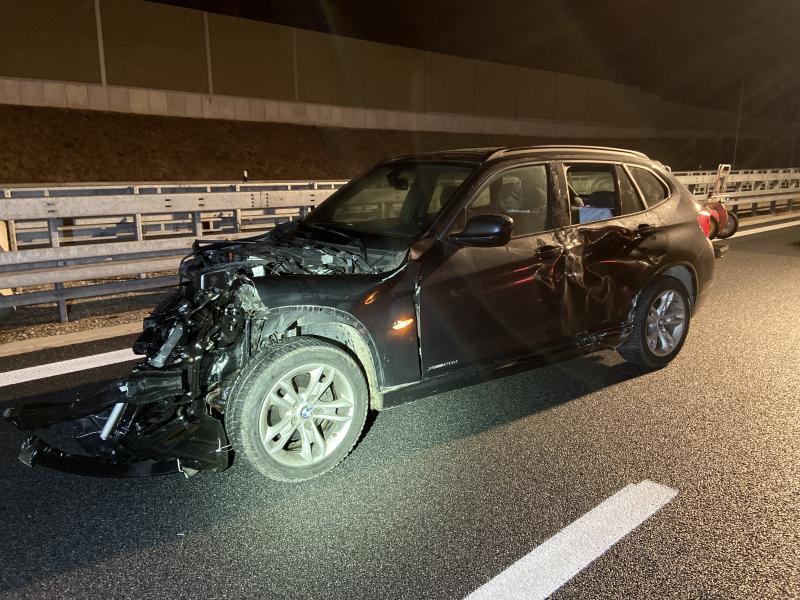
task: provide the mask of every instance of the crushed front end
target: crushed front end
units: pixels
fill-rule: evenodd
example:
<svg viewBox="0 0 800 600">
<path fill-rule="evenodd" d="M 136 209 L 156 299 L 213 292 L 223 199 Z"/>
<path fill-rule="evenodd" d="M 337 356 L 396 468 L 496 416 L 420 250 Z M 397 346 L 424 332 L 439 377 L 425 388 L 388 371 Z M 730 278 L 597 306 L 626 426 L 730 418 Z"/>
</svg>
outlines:
<svg viewBox="0 0 800 600">
<path fill-rule="evenodd" d="M 126 378 L 91 396 L 69 403 L 24 405 L 6 410 L 2 416 L 25 432 L 75 420 L 78 425 L 75 439 L 80 448 L 78 452 L 59 450 L 37 436 L 27 438 L 19 458 L 30 466 L 39 465 L 69 472 L 98 476 L 135 476 L 182 472 L 187 476 L 202 470 L 224 471 L 234 458 L 224 427 L 224 391 L 231 386 L 234 376 L 252 356 L 281 335 L 266 326 L 269 314 L 253 283 L 254 278 L 290 275 L 343 275 L 368 270 L 358 256 L 306 240 L 292 243 L 274 239 L 195 244 L 193 253 L 182 262 L 179 290 L 158 306 L 144 321 L 143 332 L 132 349 L 144 358 Z"/>
<path fill-rule="evenodd" d="M 214 401 L 219 395 L 219 381 L 242 359 L 241 334 L 245 320 L 240 306 L 225 296 L 239 291 L 194 290 L 184 281 L 180 292 L 160 305 L 144 320 L 144 331 L 134 345 L 134 352 L 145 357 L 123 381 L 119 381 L 87 398 L 81 398 L 69 404 L 30 404 L 7 410 L 4 416 L 21 430 L 36 430 L 67 421 L 78 421 L 76 440 L 83 452 L 69 453 L 51 446 L 38 437 L 28 438 L 19 458 L 30 466 L 39 465 L 69 472 L 99 476 L 133 476 L 180 472 L 189 475 L 201 470 L 224 470 L 231 459 L 221 411 Z"/>
</svg>

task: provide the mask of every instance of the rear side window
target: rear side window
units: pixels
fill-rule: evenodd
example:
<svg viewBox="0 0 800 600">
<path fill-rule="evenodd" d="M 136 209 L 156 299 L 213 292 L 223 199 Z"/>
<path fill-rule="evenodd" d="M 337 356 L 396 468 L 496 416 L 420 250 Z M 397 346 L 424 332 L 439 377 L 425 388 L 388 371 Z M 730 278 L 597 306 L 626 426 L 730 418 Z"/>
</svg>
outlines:
<svg viewBox="0 0 800 600">
<path fill-rule="evenodd" d="M 579 163 L 567 166 L 567 179 L 570 198 L 571 219 L 573 224 L 606 220 L 619 216 L 619 208 L 618 191 L 615 184 L 615 168 L 613 164 L 602 163 L 594 164 Z"/>
<path fill-rule="evenodd" d="M 622 214 L 630 214 L 639 212 L 645 209 L 642 200 L 624 169 L 620 167 L 618 170 L 620 189 L 620 199 Z"/>
<path fill-rule="evenodd" d="M 662 201 L 668 197 L 668 191 L 660 180 L 652 173 L 648 170 L 630 165 L 628 167 L 635 181 L 642 193 L 648 206 L 652 206 Z"/>
</svg>

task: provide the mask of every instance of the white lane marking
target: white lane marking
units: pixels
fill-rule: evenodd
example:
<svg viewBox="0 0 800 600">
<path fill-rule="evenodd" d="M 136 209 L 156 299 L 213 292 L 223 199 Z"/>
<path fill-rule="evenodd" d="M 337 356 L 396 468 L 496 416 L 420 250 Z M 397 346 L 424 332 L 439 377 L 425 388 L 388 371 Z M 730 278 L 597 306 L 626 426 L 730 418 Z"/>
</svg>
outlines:
<svg viewBox="0 0 800 600">
<path fill-rule="evenodd" d="M 481 587 L 467 596 L 465 600 L 537 599 L 549 596 L 619 541 L 668 503 L 678 494 L 677 490 L 655 482 L 645 480 L 637 484 L 630 484 L 566 527 Z"/>
<path fill-rule="evenodd" d="M 0 373 L 0 387 L 7 386 L 94 368 L 141 358 L 130 349 L 124 349 L 110 352 L 31 367 Z"/>
<path fill-rule="evenodd" d="M 789 222 L 783 223 L 739 231 L 730 238 L 731 239 L 747 236 L 770 231 L 780 229 L 797 226 L 800 226 L 800 220 L 796 220 Z"/>
</svg>

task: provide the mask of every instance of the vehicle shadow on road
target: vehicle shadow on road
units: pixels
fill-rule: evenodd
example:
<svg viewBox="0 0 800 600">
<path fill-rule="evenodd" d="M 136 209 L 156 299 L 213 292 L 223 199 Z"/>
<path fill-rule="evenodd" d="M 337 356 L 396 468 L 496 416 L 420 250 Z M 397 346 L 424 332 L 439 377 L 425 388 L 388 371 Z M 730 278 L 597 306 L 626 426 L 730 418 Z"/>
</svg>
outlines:
<svg viewBox="0 0 800 600">
<path fill-rule="evenodd" d="M 216 544 L 232 530 L 255 527 L 260 515 L 279 511 L 290 522 L 296 517 L 307 523 L 306 514 L 338 514 L 342 496 L 358 506 L 375 506 L 375 502 L 398 503 L 411 492 L 405 481 L 393 472 L 400 462 L 406 472 L 425 468 L 431 453 L 466 438 L 475 439 L 492 429 L 528 417 L 644 374 L 642 369 L 619 361 L 608 353 L 598 353 L 431 397 L 379 414 L 350 458 L 322 478 L 293 485 L 265 481 L 240 463 L 224 474 L 203 473 L 188 480 L 175 476 L 146 479 L 121 480 L 86 478 L 22 466 L 15 458 L 25 434 L 0 423 L 0 538 L 5 541 L 0 569 L 0 591 L 32 592 L 55 577 L 78 578 L 82 569 L 98 567 L 110 580 L 120 563 L 173 552 L 186 536 Z M 234 549 L 219 550 L 234 555 Z M 341 523 L 343 529 L 353 524 Z"/>
</svg>

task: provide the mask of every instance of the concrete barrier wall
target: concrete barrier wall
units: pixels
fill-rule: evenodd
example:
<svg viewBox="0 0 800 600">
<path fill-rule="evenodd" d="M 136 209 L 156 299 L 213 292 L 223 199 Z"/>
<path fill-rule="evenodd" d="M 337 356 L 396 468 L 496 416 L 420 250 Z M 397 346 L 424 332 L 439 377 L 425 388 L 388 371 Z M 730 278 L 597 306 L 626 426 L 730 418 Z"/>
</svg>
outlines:
<svg viewBox="0 0 800 600">
<path fill-rule="evenodd" d="M 101 77 L 93 0 L 0 0 L 0 74 L 19 77 L 100 83 Z"/>
<path fill-rule="evenodd" d="M 294 31 L 290 28 L 272 24 L 209 13 L 207 17 L 208 21 L 213 90 L 215 94 L 282 100 L 295 100 L 295 78 L 293 61 Z"/>
<path fill-rule="evenodd" d="M 137 0 L 112 0 L 101 3 L 103 41 L 105 52 L 105 65 L 108 83 L 115 85 L 202 92 L 209 92 L 205 48 L 204 17 L 202 12 Z"/>
<path fill-rule="evenodd" d="M 376 43 L 137 0 L 0 0 L 0 77 L 42 80 L 18 90 L 22 96 L 11 103 L 103 109 L 143 113 L 262 120 L 271 107 L 257 99 L 281 103 L 278 110 L 285 120 L 290 113 L 293 122 L 301 122 L 312 104 L 343 109 L 326 111 L 325 124 L 344 126 L 361 118 L 368 126 L 418 129 L 436 121 L 438 130 L 449 131 L 466 117 L 491 119 L 485 123 L 500 123 L 500 133 L 513 129 L 504 120 L 535 120 L 570 126 L 634 129 L 662 129 L 731 134 L 736 125 L 736 114 L 669 102 L 628 85 Z M 782 135 L 789 130 L 780 123 L 747 118 L 748 135 Z M 99 84 L 104 90 L 89 86 L 71 86 L 70 82 Z M 9 96 L 14 90 L 0 91 L 0 101 Z M 47 82 L 58 79 L 65 88 Z"/>
<path fill-rule="evenodd" d="M 366 106 L 381 109 L 421 112 L 425 112 L 425 90 L 426 86 L 425 73 L 425 53 L 414 49 L 368 42 L 366 58 L 366 92 L 365 100 Z"/>
<path fill-rule="evenodd" d="M 475 106 L 474 111 L 476 115 L 513 118 L 518 117 L 518 105 L 519 77 L 521 69 L 517 67 L 482 61 L 475 61 Z"/>
<path fill-rule="evenodd" d="M 368 44 L 361 40 L 324 34 L 305 30 L 295 30 L 298 91 L 298 101 L 345 106 L 362 107 L 366 105 L 366 53 Z"/>
</svg>

